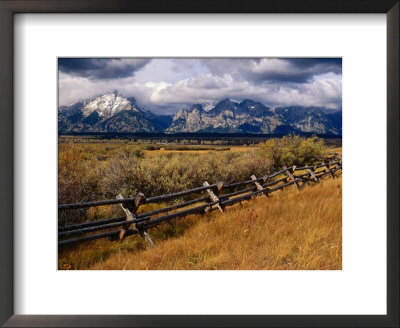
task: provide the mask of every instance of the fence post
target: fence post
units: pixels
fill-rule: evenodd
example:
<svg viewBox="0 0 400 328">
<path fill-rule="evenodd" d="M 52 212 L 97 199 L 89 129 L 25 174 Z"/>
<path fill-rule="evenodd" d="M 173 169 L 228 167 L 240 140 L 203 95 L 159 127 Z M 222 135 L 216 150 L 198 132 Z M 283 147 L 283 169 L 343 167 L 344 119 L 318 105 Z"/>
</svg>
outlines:
<svg viewBox="0 0 400 328">
<path fill-rule="evenodd" d="M 209 193 L 211 201 L 217 201 L 219 202 L 217 205 L 217 206 L 221 212 L 223 212 L 225 211 L 225 207 L 220 203 L 220 200 L 218 196 L 210 189 L 207 189 L 208 194 Z M 223 183 L 221 182 L 217 184 L 217 194 L 219 194 L 223 186 Z M 209 186 L 209 184 L 206 180 L 203 184 L 203 186 Z"/>
<path fill-rule="evenodd" d="M 284 169 L 286 174 L 292 181 L 296 181 L 295 183 L 298 189 L 302 189 L 301 188 L 293 175 L 293 173 L 292 172 L 294 172 L 296 167 L 297 166 L 293 166 L 291 170 L 292 171 L 291 173 L 290 170 L 285 166 L 283 166 L 283 170 Z"/>
<path fill-rule="evenodd" d="M 132 205 L 130 204 L 125 207 L 123 204 L 120 204 L 121 208 L 122 208 L 126 215 L 126 219 L 127 221 L 134 220 L 136 217 L 136 213 L 144 197 L 144 193 L 138 193 Z M 134 224 L 135 229 L 139 232 L 140 236 L 146 240 L 151 246 L 154 246 L 154 244 L 147 232 L 147 231 L 142 229 L 138 229 L 135 223 Z M 120 242 L 121 241 L 125 238 L 126 232 L 131 224 L 130 222 L 122 227 L 119 237 Z M 124 199 L 124 197 L 120 194 L 115 198 L 120 199 Z"/>
</svg>

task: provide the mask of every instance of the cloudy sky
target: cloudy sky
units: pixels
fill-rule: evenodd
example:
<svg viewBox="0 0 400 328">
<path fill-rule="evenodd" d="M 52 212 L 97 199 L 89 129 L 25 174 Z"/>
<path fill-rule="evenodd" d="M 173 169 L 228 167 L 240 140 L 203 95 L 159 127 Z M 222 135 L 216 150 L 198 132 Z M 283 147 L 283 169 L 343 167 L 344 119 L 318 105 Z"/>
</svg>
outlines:
<svg viewBox="0 0 400 328">
<path fill-rule="evenodd" d="M 134 96 L 140 106 L 159 113 L 175 113 L 180 106 L 193 103 L 212 102 L 228 98 L 239 101 L 246 99 L 260 101 L 270 107 L 293 105 L 310 106 L 320 106 L 336 109 L 342 108 L 342 58 L 206 58 L 202 59 L 162 58 L 59 58 L 59 105 L 66 105 L 77 101 L 117 90 L 124 96 Z"/>
</svg>

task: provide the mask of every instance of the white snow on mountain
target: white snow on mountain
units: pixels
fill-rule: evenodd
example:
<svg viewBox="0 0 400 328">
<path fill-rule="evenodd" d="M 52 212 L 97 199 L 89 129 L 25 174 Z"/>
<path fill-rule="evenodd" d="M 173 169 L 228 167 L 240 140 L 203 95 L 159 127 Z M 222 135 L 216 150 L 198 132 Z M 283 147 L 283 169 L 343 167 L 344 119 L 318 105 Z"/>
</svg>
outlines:
<svg viewBox="0 0 400 328">
<path fill-rule="evenodd" d="M 92 100 L 88 103 L 82 108 L 83 114 L 85 117 L 96 111 L 97 111 L 100 117 L 110 117 L 121 111 L 126 110 L 132 110 L 138 112 L 139 110 L 134 106 L 137 104 L 132 104 L 131 101 L 115 92 L 114 93 L 108 94 L 98 97 Z"/>
<path fill-rule="evenodd" d="M 205 111 L 209 111 L 215 107 L 218 102 L 216 101 L 214 102 L 207 102 L 201 103 L 201 105 L 204 110 Z"/>
</svg>

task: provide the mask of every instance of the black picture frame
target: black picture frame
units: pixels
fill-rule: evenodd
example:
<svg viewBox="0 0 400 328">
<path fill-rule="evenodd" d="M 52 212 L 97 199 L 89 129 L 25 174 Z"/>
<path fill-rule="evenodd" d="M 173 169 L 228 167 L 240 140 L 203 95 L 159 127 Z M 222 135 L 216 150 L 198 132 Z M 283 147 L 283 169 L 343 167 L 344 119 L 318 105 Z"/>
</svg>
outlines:
<svg viewBox="0 0 400 328">
<path fill-rule="evenodd" d="M 194 1 L 174 0 L 170 1 L 160 0 L 95 0 L 91 1 L 55 0 L 22 1 L 16 0 L 0 0 L 0 150 L 0 206 L 1 210 L 0 233 L 0 323 L 6 327 L 144 327 L 162 326 L 193 327 L 203 326 L 264 327 L 399 327 L 399 152 L 399 10 L 399 0 L 274 0 L 270 1 L 252 0 L 212 0 Z M 301 315 L 283 316 L 277 315 L 227 316 L 221 315 L 205 316 L 151 315 L 147 316 L 141 315 L 96 316 L 82 315 L 14 315 L 13 281 L 13 208 L 18 206 L 18 197 L 13 192 L 13 148 L 13 26 L 13 18 L 15 13 L 122 13 L 128 13 L 385 13 L 387 17 L 387 247 L 387 315 Z"/>
</svg>

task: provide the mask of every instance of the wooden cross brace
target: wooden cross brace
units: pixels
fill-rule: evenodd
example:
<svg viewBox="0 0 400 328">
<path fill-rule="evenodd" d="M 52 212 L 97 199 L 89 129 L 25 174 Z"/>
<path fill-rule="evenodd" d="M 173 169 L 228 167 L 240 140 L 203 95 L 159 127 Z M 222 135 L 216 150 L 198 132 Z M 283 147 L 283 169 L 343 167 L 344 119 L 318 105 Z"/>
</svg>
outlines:
<svg viewBox="0 0 400 328">
<path fill-rule="evenodd" d="M 126 215 L 126 221 L 130 221 L 135 219 L 137 217 L 136 213 L 144 197 L 144 193 L 138 193 L 138 194 L 135 198 L 133 204 L 131 204 L 124 206 L 124 204 L 120 204 L 121 208 L 122 208 Z M 151 246 L 154 246 L 154 244 L 147 232 L 147 231 L 142 229 L 138 229 L 135 223 L 133 223 L 135 229 L 139 232 L 140 236 L 146 240 Z M 122 228 L 120 232 L 119 239 L 121 241 L 125 238 L 127 230 L 129 229 L 129 227 L 132 223 L 127 223 L 126 225 L 122 226 Z M 120 199 L 124 199 L 124 197 L 120 194 L 115 198 Z"/>
<path fill-rule="evenodd" d="M 284 169 L 286 174 L 289 178 L 290 180 L 295 181 L 296 181 L 295 183 L 298 189 L 301 189 L 301 187 L 296 180 L 297 179 L 293 176 L 293 172 L 295 171 L 296 166 L 293 166 L 290 171 L 286 166 L 283 166 L 283 170 Z"/>
<path fill-rule="evenodd" d="M 264 183 L 266 183 L 270 180 L 271 180 L 270 176 L 268 175 L 264 175 L 263 178 L 262 177 Z"/>
<path fill-rule="evenodd" d="M 315 182 L 319 182 L 318 178 L 316 177 L 314 172 L 309 168 L 307 168 L 307 171 L 310 177 L 311 176 L 315 181 Z"/>
<path fill-rule="evenodd" d="M 220 203 L 220 200 L 218 196 L 213 192 L 211 188 L 206 190 L 209 193 L 211 201 L 213 202 L 217 201 L 219 202 L 217 205 L 217 206 L 221 212 L 223 212 L 225 211 L 225 207 Z M 221 182 L 217 184 L 217 194 L 219 194 L 223 186 L 223 183 Z M 203 184 L 205 186 L 209 186 L 209 184 L 206 180 Z"/>
<path fill-rule="evenodd" d="M 334 161 L 330 161 L 326 167 L 330 170 L 330 172 L 332 178 L 335 179 L 336 178 L 332 169 L 331 171 L 330 168 L 333 162 Z"/>
<path fill-rule="evenodd" d="M 325 170 L 323 171 L 328 172 L 329 170 L 329 164 L 327 164 L 324 162 L 322 162 L 322 166 L 323 165 Z"/>
<path fill-rule="evenodd" d="M 262 186 L 257 180 L 256 176 L 252 174 L 251 179 L 256 182 L 254 182 L 258 191 L 262 191 L 264 195 L 268 197 L 268 195 L 266 191 Z M 264 178 L 263 179 L 265 182 Z"/>
<path fill-rule="evenodd" d="M 337 161 L 341 162 L 340 163 L 341 165 L 342 159 L 342 155 L 338 153 L 334 153 L 335 157 L 334 159 Z"/>
<path fill-rule="evenodd" d="M 329 164 L 325 164 L 323 161 L 322 165 L 324 165 L 324 172 L 326 173 L 330 173 L 330 175 L 334 178 L 335 178 L 332 173 L 330 169 L 330 162 Z"/>
</svg>

